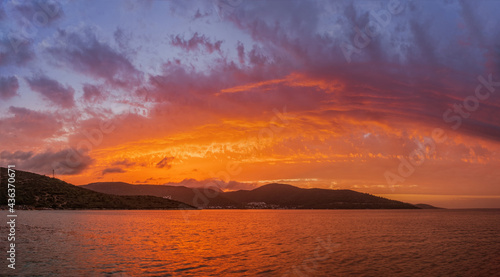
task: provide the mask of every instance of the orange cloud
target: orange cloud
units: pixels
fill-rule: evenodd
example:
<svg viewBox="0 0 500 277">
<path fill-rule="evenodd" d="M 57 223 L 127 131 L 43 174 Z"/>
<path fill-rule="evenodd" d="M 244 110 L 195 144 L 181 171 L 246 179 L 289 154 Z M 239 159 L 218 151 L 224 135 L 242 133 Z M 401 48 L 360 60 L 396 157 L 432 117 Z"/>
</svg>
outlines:
<svg viewBox="0 0 500 277">
<path fill-rule="evenodd" d="M 281 84 L 285 86 L 292 87 L 316 88 L 327 93 L 331 93 L 336 91 L 340 91 L 343 89 L 343 85 L 337 81 L 327 81 L 319 79 L 311 78 L 303 74 L 294 72 L 290 74 L 284 78 L 280 79 L 276 79 L 247 84 L 230 88 L 222 89 L 217 95 L 228 93 L 234 93 L 247 91 L 251 91 L 257 89 L 264 91 L 272 89 L 273 86 Z"/>
</svg>

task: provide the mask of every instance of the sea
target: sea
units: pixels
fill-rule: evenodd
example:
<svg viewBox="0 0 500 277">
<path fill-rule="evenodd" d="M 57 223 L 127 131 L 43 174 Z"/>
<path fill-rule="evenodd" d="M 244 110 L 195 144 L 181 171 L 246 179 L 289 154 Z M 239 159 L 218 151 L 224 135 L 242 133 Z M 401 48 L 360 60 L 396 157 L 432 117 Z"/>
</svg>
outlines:
<svg viewBox="0 0 500 277">
<path fill-rule="evenodd" d="M 15 269 L 9 268 L 8 251 L 11 243 L 6 240 L 11 229 L 5 223 L 0 226 L 1 247 L 3 254 L 0 276 L 489 276 L 500 276 L 500 210 L 189 210 L 152 211 L 108 210 L 61 211 L 44 210 L 40 211 L 16 211 L 15 244 Z M 2 211 L 1 215 L 7 223 L 7 211 Z"/>
</svg>

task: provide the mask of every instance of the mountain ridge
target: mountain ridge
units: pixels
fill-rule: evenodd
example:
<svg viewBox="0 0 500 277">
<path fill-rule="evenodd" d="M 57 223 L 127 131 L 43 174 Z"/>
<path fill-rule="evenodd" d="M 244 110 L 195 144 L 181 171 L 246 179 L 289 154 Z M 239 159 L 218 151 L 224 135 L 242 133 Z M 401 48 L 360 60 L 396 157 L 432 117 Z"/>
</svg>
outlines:
<svg viewBox="0 0 500 277">
<path fill-rule="evenodd" d="M 98 182 L 82 186 L 84 187 L 106 193 L 112 193 L 117 191 L 121 188 L 127 188 L 127 191 L 118 191 L 119 195 L 132 195 L 134 194 L 164 196 L 158 194 L 170 192 L 169 196 L 173 199 L 201 208 L 266 208 L 289 209 L 419 209 L 421 208 L 411 204 L 385 198 L 347 189 L 337 190 L 314 188 L 301 188 L 286 184 L 273 183 L 264 185 L 252 190 L 242 190 L 227 192 L 216 192 L 218 191 L 202 188 L 186 188 L 182 190 L 190 195 L 182 195 L 182 191 L 175 186 L 153 185 L 136 185 L 120 182 Z M 198 200 L 202 200 L 201 204 Z"/>
<path fill-rule="evenodd" d="M 342 189 L 336 190 L 316 188 L 301 188 L 286 184 L 271 183 L 260 187 L 250 191 L 237 191 L 224 193 L 224 196 L 230 199 L 244 203 L 263 202 L 269 205 L 277 206 L 283 208 L 308 209 L 421 209 L 411 204 L 372 195 L 347 189 Z"/>
<path fill-rule="evenodd" d="M 14 169 L 15 171 L 14 183 L 15 189 L 15 203 L 17 207 L 23 206 L 38 209 L 196 209 L 193 206 L 174 200 L 145 195 L 141 196 L 122 196 L 106 194 L 87 189 L 82 187 L 73 185 L 58 179 L 45 176 L 34 173 Z M 0 203 L 7 203 L 7 168 L 0 167 Z"/>
<path fill-rule="evenodd" d="M 36 208 L 61 209 L 184 209 L 205 208 L 212 209 L 216 208 L 235 209 L 247 208 L 270 209 L 413 209 L 430 208 L 430 205 L 415 205 L 346 189 L 335 190 L 316 188 L 302 188 L 286 184 L 275 183 L 267 184 L 251 190 L 242 190 L 226 192 L 210 188 L 191 188 L 184 186 L 158 185 L 135 185 L 124 182 L 96 182 L 81 186 L 76 186 L 58 179 L 16 169 L 16 205 L 24 205 Z M 0 178 L 2 189 L 7 183 L 7 169 L 2 167 L 0 171 Z M 0 202 L 7 203 L 7 189 L 3 189 L 0 193 Z"/>
<path fill-rule="evenodd" d="M 95 182 L 80 186 L 81 187 L 96 191 L 103 193 L 119 195 L 151 195 L 159 197 L 166 197 L 201 208 L 214 207 L 222 207 L 243 208 L 240 204 L 226 198 L 220 195 L 221 191 L 217 191 L 212 188 L 191 188 L 184 186 L 160 185 L 152 185 L 148 184 L 144 185 L 136 185 L 123 182 Z M 198 200 L 202 201 L 200 204 Z"/>
</svg>

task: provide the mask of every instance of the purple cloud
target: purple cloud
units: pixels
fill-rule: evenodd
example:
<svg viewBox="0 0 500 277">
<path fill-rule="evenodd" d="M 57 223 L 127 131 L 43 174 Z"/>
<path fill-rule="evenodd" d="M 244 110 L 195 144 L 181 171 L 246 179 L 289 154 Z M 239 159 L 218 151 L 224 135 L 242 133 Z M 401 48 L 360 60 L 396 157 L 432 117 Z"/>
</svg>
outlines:
<svg viewBox="0 0 500 277">
<path fill-rule="evenodd" d="M 104 175 L 111 173 L 125 173 L 126 171 L 121 168 L 117 167 L 113 167 L 111 168 L 107 168 L 103 170 L 102 170 L 101 174 Z"/>
<path fill-rule="evenodd" d="M 21 66 L 25 65 L 35 59 L 35 55 L 33 49 L 33 42 L 30 40 L 17 34 L 10 34 L 7 36 L 0 37 L 0 65 L 16 65 Z"/>
<path fill-rule="evenodd" d="M 47 25 L 60 18 L 64 15 L 61 4 L 55 1 L 44 1 L 31 0 L 19 2 L 14 5 L 14 9 L 22 16 L 27 20 L 31 21 L 38 26 L 42 26 Z"/>
<path fill-rule="evenodd" d="M 28 78 L 27 81 L 29 85 L 32 90 L 41 94 L 43 98 L 61 107 L 66 108 L 71 108 L 75 106 L 74 97 L 74 92 L 73 88 L 69 86 L 65 87 L 58 82 L 45 76 L 35 76 L 37 77 Z"/>
<path fill-rule="evenodd" d="M 98 102 L 104 100 L 105 97 L 101 91 L 101 88 L 97 87 L 98 86 L 88 84 L 84 84 L 83 89 L 84 94 L 83 97 L 86 102 Z"/>
<path fill-rule="evenodd" d="M 0 118 L 0 123 L 2 134 L 0 137 L 0 144 L 6 148 L 10 145 L 18 143 L 21 144 L 28 144 L 34 140 L 38 141 L 53 137 L 59 131 L 62 126 L 61 122 L 57 117 L 50 113 L 39 112 L 24 108 L 11 106 L 8 110 L 12 116 Z"/>
<path fill-rule="evenodd" d="M 242 44 L 239 40 L 237 46 L 237 51 L 239 59 L 239 61 L 242 65 L 245 61 L 245 52 L 243 42 Z"/>
<path fill-rule="evenodd" d="M 26 152 L 20 151 L 12 152 L 4 151 L 0 153 L 0 159 L 4 164 L 9 163 L 16 163 L 16 168 L 41 174 L 52 174 L 52 170 L 55 170 L 55 173 L 61 175 L 74 175 L 83 172 L 94 160 L 88 156 L 88 154 L 81 151 L 76 151 L 70 148 L 57 151 L 48 150 L 34 154 L 31 150 Z"/>
<path fill-rule="evenodd" d="M 222 41 L 217 41 L 213 43 L 204 35 L 200 35 L 196 32 L 190 39 L 186 40 L 178 35 L 171 38 L 171 45 L 175 46 L 187 51 L 193 51 L 201 49 L 199 48 L 203 48 L 209 53 L 213 53 L 214 51 L 221 52 L 221 48 Z"/>
<path fill-rule="evenodd" d="M 15 96 L 19 87 L 18 79 L 14 76 L 9 76 L 11 77 L 0 77 L 0 99 L 7 100 Z"/>
<path fill-rule="evenodd" d="M 122 87 L 138 84 L 140 78 L 140 74 L 126 56 L 98 39 L 92 28 L 88 27 L 81 30 L 73 31 L 59 30 L 56 39 L 59 44 L 46 48 L 49 54 L 64 65 L 78 72 L 89 76 L 106 80 L 109 84 Z"/>
<path fill-rule="evenodd" d="M 1 21 L 6 18 L 6 15 L 5 10 L 3 6 L 3 2 L 0 2 L 0 21 Z"/>
<path fill-rule="evenodd" d="M 26 152 L 20 151 L 19 150 L 15 152 L 9 152 L 5 150 L 5 151 L 0 152 L 0 159 L 9 160 L 25 160 L 33 156 L 34 153 L 31 151 Z"/>
</svg>

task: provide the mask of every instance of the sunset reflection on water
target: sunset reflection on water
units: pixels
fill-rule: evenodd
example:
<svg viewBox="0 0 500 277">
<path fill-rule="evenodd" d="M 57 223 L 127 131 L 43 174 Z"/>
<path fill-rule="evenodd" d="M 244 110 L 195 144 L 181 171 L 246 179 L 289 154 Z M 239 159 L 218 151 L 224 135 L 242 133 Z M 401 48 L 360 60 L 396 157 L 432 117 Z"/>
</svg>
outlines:
<svg viewBox="0 0 500 277">
<path fill-rule="evenodd" d="M 187 222 L 180 211 L 37 211 L 19 212 L 19 222 L 23 222 L 19 229 L 18 273 L 22 275 L 39 274 L 45 276 L 222 276 L 230 275 L 239 276 L 326 276 L 371 273 L 380 275 L 393 274 L 440 274 L 449 275 L 473 273 L 477 276 L 486 276 L 499 270 L 500 244 L 500 214 L 498 210 L 486 211 L 390 211 L 386 210 L 374 211 L 351 210 L 347 211 L 325 210 L 204 210 L 193 214 Z"/>
</svg>

